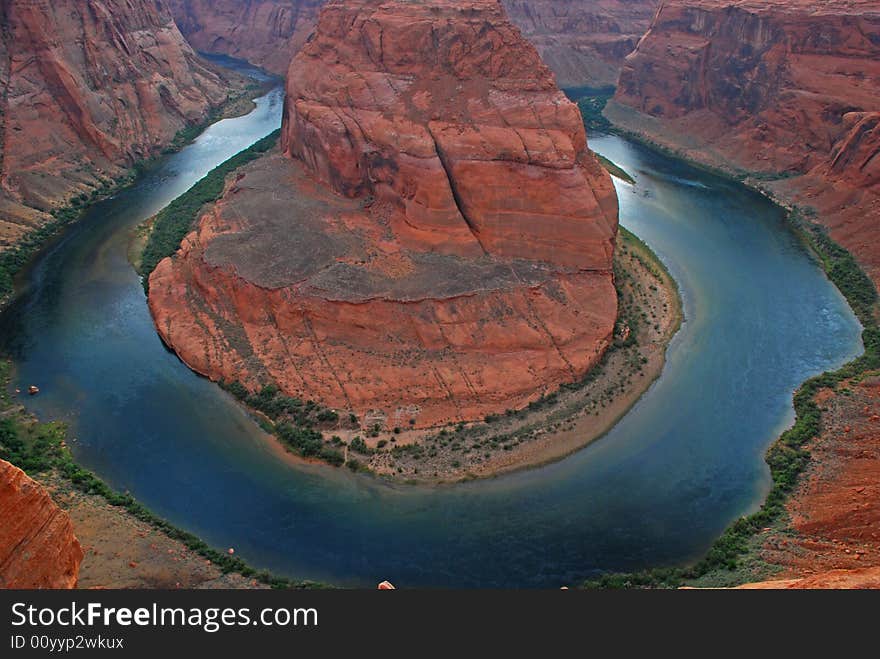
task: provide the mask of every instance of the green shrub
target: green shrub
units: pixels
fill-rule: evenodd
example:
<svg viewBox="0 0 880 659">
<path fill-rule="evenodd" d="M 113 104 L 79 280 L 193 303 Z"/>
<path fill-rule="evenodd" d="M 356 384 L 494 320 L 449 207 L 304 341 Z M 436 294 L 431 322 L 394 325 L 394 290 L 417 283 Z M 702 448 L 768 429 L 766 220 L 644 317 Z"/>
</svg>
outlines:
<svg viewBox="0 0 880 659">
<path fill-rule="evenodd" d="M 193 228 L 204 206 L 217 200 L 224 190 L 226 178 L 229 174 L 257 158 L 276 145 L 281 130 L 277 130 L 215 168 L 186 192 L 173 201 L 156 215 L 148 240 L 143 252 L 140 272 L 143 277 L 144 285 L 147 289 L 149 276 L 161 260 L 176 253 L 183 239 Z"/>
<path fill-rule="evenodd" d="M 361 437 L 357 436 L 350 441 L 349 448 L 354 451 L 364 455 L 370 455 L 372 451 Z"/>
</svg>

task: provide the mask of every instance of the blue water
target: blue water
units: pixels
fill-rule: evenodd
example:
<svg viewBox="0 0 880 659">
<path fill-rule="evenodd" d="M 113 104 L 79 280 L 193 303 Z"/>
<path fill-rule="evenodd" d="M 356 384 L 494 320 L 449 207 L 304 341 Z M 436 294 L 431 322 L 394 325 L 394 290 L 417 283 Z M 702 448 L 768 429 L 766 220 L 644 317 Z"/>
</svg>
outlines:
<svg viewBox="0 0 880 659">
<path fill-rule="evenodd" d="M 276 89 L 249 116 L 221 122 L 126 191 L 96 207 L 38 259 L 27 274 L 23 294 L 0 319 L 0 341 L 18 367 L 14 386 L 40 385 L 41 394 L 25 402 L 42 418 L 69 422 L 76 458 L 118 489 L 130 491 L 154 511 L 220 548 L 231 547 L 252 564 L 291 576 L 347 585 L 372 585 L 385 578 L 400 586 L 557 587 L 605 571 L 684 562 L 701 554 L 730 521 L 756 507 L 770 486 L 763 451 L 793 419 L 790 394 L 807 377 L 840 365 L 861 352 L 859 325 L 840 295 L 784 227 L 780 211 L 759 196 L 615 137 L 594 138 L 591 146 L 635 175 L 637 186 L 619 185 L 622 222 L 656 250 L 680 284 L 687 320 L 669 348 L 667 369 L 643 399 L 605 438 L 559 463 L 493 480 L 432 488 L 389 485 L 348 471 L 294 463 L 217 387 L 191 373 L 156 337 L 139 280 L 125 259 L 130 231 L 214 166 L 279 126 L 282 96 Z"/>
</svg>

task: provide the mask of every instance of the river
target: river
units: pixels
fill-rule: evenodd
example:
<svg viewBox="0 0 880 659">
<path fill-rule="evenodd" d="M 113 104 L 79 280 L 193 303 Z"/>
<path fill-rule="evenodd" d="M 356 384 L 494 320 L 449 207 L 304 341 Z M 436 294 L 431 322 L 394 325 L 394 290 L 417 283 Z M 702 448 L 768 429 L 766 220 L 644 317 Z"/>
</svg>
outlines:
<svg viewBox="0 0 880 659">
<path fill-rule="evenodd" d="M 698 557 L 733 519 L 756 508 L 769 489 L 769 472 L 762 458 L 767 447 L 793 419 L 791 393 L 805 378 L 842 364 L 861 352 L 860 327 L 844 300 L 785 227 L 780 210 L 755 193 L 613 136 L 594 137 L 590 146 L 628 170 L 638 180 L 635 188 L 619 182 L 622 223 L 652 246 L 681 285 L 686 321 L 670 346 L 665 372 L 631 412 L 603 439 L 558 463 L 492 480 L 437 487 L 396 486 L 339 469 L 290 461 L 225 392 L 190 371 L 157 339 L 141 285 L 125 257 L 131 228 L 175 198 L 213 167 L 279 126 L 283 96 L 278 88 L 259 100 L 253 114 L 213 125 L 191 145 L 166 159 L 118 196 L 98 204 L 40 255 L 22 277 L 22 293 L 0 318 L 0 345 L 12 356 L 17 370 L 12 387 L 40 386 L 41 394 L 24 402 L 42 419 L 68 422 L 75 458 L 116 488 L 129 491 L 155 512 L 221 549 L 231 547 L 250 564 L 282 574 L 348 586 L 371 586 L 385 578 L 401 586 L 474 587 L 560 587 L 607 570 L 629 570 L 651 565 L 676 564 Z"/>
</svg>

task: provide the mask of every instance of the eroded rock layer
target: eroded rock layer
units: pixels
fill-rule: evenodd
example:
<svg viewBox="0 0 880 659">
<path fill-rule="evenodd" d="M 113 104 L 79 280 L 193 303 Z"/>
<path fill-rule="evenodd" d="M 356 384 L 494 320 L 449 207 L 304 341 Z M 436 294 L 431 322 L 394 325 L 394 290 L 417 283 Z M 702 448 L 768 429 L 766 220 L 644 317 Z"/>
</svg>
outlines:
<svg viewBox="0 0 880 659">
<path fill-rule="evenodd" d="M 875 0 L 790 1 L 672 0 L 664 2 L 651 28 L 624 65 L 616 100 L 607 110 L 614 121 L 694 158 L 733 171 L 758 172 L 757 181 L 785 200 L 816 209 L 818 220 L 830 227 L 833 237 L 854 252 L 876 281 L 880 281 L 880 77 L 880 6 Z"/>
<path fill-rule="evenodd" d="M 76 586 L 78 573 L 83 554 L 67 513 L 58 508 L 43 488 L 19 469 L 0 459 L 0 588 L 34 589 L 39 588 L 72 588 Z"/>
<path fill-rule="evenodd" d="M 11 0 L 0 5 L 0 83 L 4 92 L 0 96 L 0 247 L 11 244 L 27 230 L 48 218 L 47 211 L 81 193 L 89 193 L 103 181 L 109 181 L 132 165 L 159 152 L 180 129 L 204 119 L 209 108 L 225 101 L 231 83 L 199 59 L 180 34 L 165 3 L 142 0 Z"/>
<path fill-rule="evenodd" d="M 160 334 L 192 368 L 215 379 L 239 379 L 252 386 L 272 379 L 288 392 L 399 426 L 412 419 L 419 426 L 472 419 L 522 405 L 586 372 L 600 359 L 612 335 L 617 310 L 611 262 L 617 226 L 617 204 L 612 181 L 588 151 L 580 113 L 556 87 L 551 73 L 494 0 L 467 2 L 401 2 L 330 2 L 322 12 L 317 33 L 294 60 L 289 75 L 281 154 L 272 154 L 244 169 L 174 258 L 163 261 L 150 278 L 150 303 Z"/>
</svg>

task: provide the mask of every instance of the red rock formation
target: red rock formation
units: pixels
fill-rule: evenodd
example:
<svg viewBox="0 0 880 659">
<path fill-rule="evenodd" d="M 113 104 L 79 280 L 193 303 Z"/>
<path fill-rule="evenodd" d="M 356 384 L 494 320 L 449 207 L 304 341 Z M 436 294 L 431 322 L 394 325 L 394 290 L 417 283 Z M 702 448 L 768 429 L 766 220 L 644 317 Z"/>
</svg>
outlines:
<svg viewBox="0 0 880 659">
<path fill-rule="evenodd" d="M 320 30 L 292 64 L 288 79 L 287 107 L 282 130 L 282 150 L 307 164 L 317 177 L 345 196 L 369 194 L 394 202 L 402 211 L 392 217 L 397 234 L 419 244 L 426 241 L 439 250 L 470 256 L 483 252 L 513 258 L 541 259 L 592 270 L 610 269 L 617 204 L 613 187 L 588 152 L 581 114 L 557 89 L 552 74 L 509 22 L 498 2 L 464 3 L 452 10 L 442 3 L 415 4 L 330 3 L 322 14 Z"/>
<path fill-rule="evenodd" d="M 224 54 L 246 60 L 279 75 L 285 75 L 292 59 L 312 32 L 323 0 L 168 0 L 177 24 L 188 41 L 199 51 Z"/>
<path fill-rule="evenodd" d="M 614 121 L 704 162 L 731 170 L 758 172 L 765 186 L 785 200 L 817 209 L 819 221 L 831 228 L 832 236 L 854 252 L 878 283 L 880 279 L 880 103 L 880 7 L 875 0 L 739 0 L 665 1 L 651 28 L 624 66 L 616 100 L 607 110 Z"/>
<path fill-rule="evenodd" d="M 199 60 L 180 34 L 163 2 L 140 0 L 13 0 L 0 4 L 0 77 L 4 86 L 0 102 L 2 156 L 0 160 L 0 245 L 9 245 L 31 226 L 46 219 L 45 211 L 122 173 L 123 169 L 158 152 L 182 128 L 202 120 L 210 107 L 224 102 L 231 83 Z"/>
<path fill-rule="evenodd" d="M 581 0 L 502 0 L 511 20 L 534 43 L 543 59 L 556 74 L 561 86 L 606 86 L 616 84 L 621 64 L 648 28 L 660 0 L 598 0 L 592 3 Z M 322 0 L 169 0 L 175 17 L 182 32 L 197 50 L 227 54 L 244 59 L 281 75 L 286 73 L 290 61 L 312 32 Z"/>
<path fill-rule="evenodd" d="M 0 460 L 0 588 L 34 589 L 39 588 L 75 588 L 83 552 L 76 537 L 68 515 L 57 507 L 45 490 L 22 471 L 7 462 Z"/>
<path fill-rule="evenodd" d="M 552 74 L 508 20 L 497 0 L 412 2 L 330 2 L 322 12 L 317 33 L 294 60 L 289 75 L 282 148 L 292 161 L 273 154 L 246 168 L 173 259 L 164 260 L 150 278 L 150 305 L 161 335 L 191 367 L 215 379 L 240 379 L 253 386 L 270 378 L 286 391 L 402 426 L 411 418 L 419 426 L 471 419 L 522 405 L 591 369 L 608 346 L 617 312 L 611 262 L 617 223 L 616 197 L 609 177 L 588 151 L 580 113 L 555 86 Z"/>
<path fill-rule="evenodd" d="M 596 87 L 616 85 L 624 58 L 634 50 L 639 40 L 649 27 L 661 0 L 503 0 L 511 19 L 537 48 L 543 59 L 556 74 L 559 85 L 565 87 L 589 86 Z"/>
<path fill-rule="evenodd" d="M 799 579 L 773 580 L 747 584 L 739 587 L 740 589 L 755 590 L 800 589 L 880 589 L 880 567 L 852 570 L 833 570 Z"/>
</svg>

